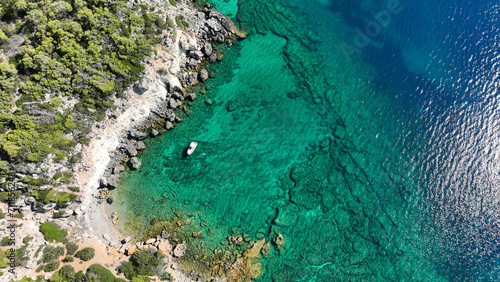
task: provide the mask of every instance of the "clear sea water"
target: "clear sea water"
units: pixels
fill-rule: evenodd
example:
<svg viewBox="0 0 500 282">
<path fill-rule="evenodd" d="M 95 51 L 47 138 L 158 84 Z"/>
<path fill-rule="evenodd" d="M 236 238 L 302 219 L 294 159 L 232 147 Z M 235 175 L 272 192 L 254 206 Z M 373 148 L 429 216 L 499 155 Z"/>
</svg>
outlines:
<svg viewBox="0 0 500 282">
<path fill-rule="evenodd" d="M 500 64 L 500 6 L 497 1 L 333 0 L 302 1 L 294 0 L 213 0 L 213 4 L 249 32 L 248 38 L 231 46 L 222 62 L 211 67 L 217 76 L 207 82 L 213 87 L 205 95 L 199 94 L 191 114 L 173 130 L 147 141 L 148 149 L 139 157 L 143 165 L 137 170 L 123 173 L 120 187 L 114 192 L 127 214 L 127 220 L 140 229 L 149 225 L 152 218 L 187 221 L 186 232 L 204 231 L 201 238 L 183 238 L 190 246 L 192 261 L 196 253 L 223 247 L 228 236 L 245 233 L 253 239 L 271 239 L 277 231 L 285 237 L 285 244 L 281 252 L 274 248 L 261 260 L 263 268 L 259 281 L 500 281 L 500 147 L 499 114 Z M 198 141 L 198 147 L 193 155 L 184 158 L 183 151 L 191 141 Z M 214 101 L 210 107 L 203 101 L 207 99 Z"/>
</svg>

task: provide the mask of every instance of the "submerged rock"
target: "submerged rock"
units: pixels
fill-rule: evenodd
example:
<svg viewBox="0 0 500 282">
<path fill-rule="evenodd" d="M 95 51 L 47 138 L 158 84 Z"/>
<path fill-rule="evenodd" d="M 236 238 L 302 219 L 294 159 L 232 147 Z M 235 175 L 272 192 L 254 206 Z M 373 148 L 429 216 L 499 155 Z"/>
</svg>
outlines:
<svg viewBox="0 0 500 282">
<path fill-rule="evenodd" d="M 196 94 L 194 93 L 190 93 L 186 98 L 190 101 L 194 101 L 196 98 Z"/>
</svg>

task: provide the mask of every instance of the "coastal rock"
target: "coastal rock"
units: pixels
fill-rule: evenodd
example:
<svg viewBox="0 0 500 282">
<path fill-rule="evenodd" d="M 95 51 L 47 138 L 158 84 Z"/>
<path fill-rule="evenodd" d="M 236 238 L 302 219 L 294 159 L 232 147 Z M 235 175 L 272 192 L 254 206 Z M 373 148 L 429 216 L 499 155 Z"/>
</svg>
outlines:
<svg viewBox="0 0 500 282">
<path fill-rule="evenodd" d="M 175 113 L 171 110 L 169 110 L 168 112 L 167 110 L 166 119 L 167 121 L 171 121 L 171 122 L 175 121 L 176 115 L 175 117 Z"/>
<path fill-rule="evenodd" d="M 179 105 L 177 101 L 178 100 L 173 99 L 175 98 L 170 98 L 169 101 L 169 107 L 173 109 L 177 108 Z"/>
<path fill-rule="evenodd" d="M 191 58 L 187 63 L 187 67 L 191 68 L 196 67 L 199 63 L 200 65 L 201 61 L 194 58 Z"/>
<path fill-rule="evenodd" d="M 199 78 L 201 82 L 205 82 L 208 79 L 209 75 L 207 70 L 203 69 L 199 72 Z"/>
<path fill-rule="evenodd" d="M 211 9 L 208 16 L 210 19 L 214 19 L 220 23 L 228 32 L 232 32 L 232 29 L 230 20 L 219 11 L 214 9 Z"/>
<path fill-rule="evenodd" d="M 194 58 L 195 60 L 199 60 L 203 57 L 203 53 L 200 51 L 192 51 L 189 53 L 190 57 Z"/>
<path fill-rule="evenodd" d="M 156 136 L 160 133 L 156 130 L 154 129 L 152 129 L 151 132 L 151 136 L 155 137 Z"/>
<path fill-rule="evenodd" d="M 165 125 L 165 129 L 169 130 L 173 128 L 174 127 L 172 122 L 168 121 L 167 121 Z"/>
<path fill-rule="evenodd" d="M 176 99 L 177 100 L 183 101 L 184 100 L 184 96 L 183 96 L 178 92 L 174 92 L 173 94 L 172 92 L 172 97 Z"/>
<path fill-rule="evenodd" d="M 207 57 L 211 55 L 213 51 L 213 49 L 212 45 L 208 42 L 206 42 L 203 47 L 202 50 L 202 51 Z"/>
<path fill-rule="evenodd" d="M 126 250 L 126 255 L 130 256 L 137 251 L 137 246 L 135 245 L 133 245 Z"/>
<path fill-rule="evenodd" d="M 185 254 L 187 247 L 185 244 L 179 244 L 174 248 L 173 255 L 176 257 L 181 257 Z"/>
<path fill-rule="evenodd" d="M 137 169 L 139 168 L 141 164 L 139 160 L 138 161 L 137 157 L 132 157 L 130 160 L 130 165 L 131 165 L 133 169 Z"/>
<path fill-rule="evenodd" d="M 191 93 L 185 97 L 190 101 L 194 101 L 196 98 L 196 94 L 194 93 Z"/>
<path fill-rule="evenodd" d="M 166 230 L 163 230 L 161 234 L 161 238 L 166 239 L 168 239 L 170 235 Z"/>
<path fill-rule="evenodd" d="M 125 170 L 125 167 L 122 165 L 119 165 L 115 166 L 113 170 L 113 174 L 118 174 Z"/>
<path fill-rule="evenodd" d="M 128 155 L 132 157 L 136 156 L 138 152 L 137 151 L 137 150 L 133 145 L 129 143 L 124 146 L 124 149 Z"/>
<path fill-rule="evenodd" d="M 208 59 L 210 63 L 214 63 L 217 59 L 217 55 L 216 53 L 212 53 L 209 57 Z"/>
<path fill-rule="evenodd" d="M 139 141 L 135 143 L 135 148 L 138 150 L 144 150 L 146 147 L 147 146 L 143 143 L 145 142 Z"/>
<path fill-rule="evenodd" d="M 168 76 L 167 77 L 165 83 L 167 87 L 168 92 L 182 91 L 182 85 L 179 79 L 180 78 L 170 75 Z"/>
<path fill-rule="evenodd" d="M 108 197 L 106 200 L 106 201 L 108 204 L 112 204 L 114 202 L 114 198 L 112 197 Z"/>
<path fill-rule="evenodd" d="M 167 241 L 163 241 L 159 243 L 157 247 L 162 253 L 166 254 L 171 252 L 172 251 L 172 247 L 170 243 Z"/>
<path fill-rule="evenodd" d="M 115 174 L 107 178 L 107 185 L 105 185 L 111 188 L 116 188 L 118 186 L 119 180 L 119 175 Z"/>
<path fill-rule="evenodd" d="M 136 139 L 143 139 L 147 137 L 147 134 L 143 132 L 136 130 L 131 130 L 129 134 L 130 137 Z"/>
</svg>

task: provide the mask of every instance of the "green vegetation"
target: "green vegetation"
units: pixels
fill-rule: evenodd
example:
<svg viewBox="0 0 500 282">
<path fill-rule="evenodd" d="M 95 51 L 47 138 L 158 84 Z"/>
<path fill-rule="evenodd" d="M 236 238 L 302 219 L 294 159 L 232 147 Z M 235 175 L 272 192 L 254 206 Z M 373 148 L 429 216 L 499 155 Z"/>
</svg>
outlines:
<svg viewBox="0 0 500 282">
<path fill-rule="evenodd" d="M 53 261 L 45 265 L 44 270 L 46 272 L 51 272 L 59 268 L 60 264 L 60 262 L 58 261 Z"/>
<path fill-rule="evenodd" d="M 25 237 L 24 237 L 22 241 L 24 243 L 22 244 L 26 244 L 33 239 L 33 237 L 27 236 Z"/>
<path fill-rule="evenodd" d="M 177 0 L 169 0 L 169 2 L 172 6 L 176 6 L 177 4 Z"/>
<path fill-rule="evenodd" d="M 43 263 L 47 263 L 52 261 L 54 260 L 58 260 L 59 257 L 63 255 L 64 255 L 64 248 L 59 246 L 56 247 L 48 246 L 43 250 L 42 261 Z"/>
<path fill-rule="evenodd" d="M 78 187 L 73 186 L 69 186 L 68 189 L 74 192 L 80 192 L 80 188 Z"/>
<path fill-rule="evenodd" d="M 182 15 L 178 15 L 177 17 L 176 15 L 175 21 L 176 19 L 176 23 L 179 28 L 184 27 L 189 27 L 189 23 L 185 21 L 183 16 Z"/>
<path fill-rule="evenodd" d="M 50 280 L 51 281 L 59 281 L 63 282 L 70 281 L 75 281 L 75 277 L 76 275 L 75 271 L 73 267 L 69 265 L 66 265 L 60 268 L 57 272 L 53 274 Z"/>
<path fill-rule="evenodd" d="M 11 168 L 24 163 L 41 163 L 51 154 L 54 161 L 70 165 L 81 160 L 81 155 L 73 152 L 72 147 L 78 143 L 89 143 L 87 135 L 93 122 L 104 118 L 106 110 L 112 107 L 114 98 L 122 96 L 125 89 L 139 77 L 144 68 L 141 63 L 161 40 L 158 36 L 171 24 L 158 16 L 154 7 L 132 2 L 130 7 L 126 0 L 0 0 L 0 50 L 9 57 L 0 60 L 0 157 L 8 162 L 6 168 L 0 163 L 0 178 L 6 177 L 7 181 L 0 185 L 3 189 L 16 177 Z M 55 177 L 52 182 L 70 183 L 71 175 L 62 174 Z M 26 191 L 42 186 L 27 178 L 29 186 Z M 0 197 L 0 201 L 7 201 L 9 194 L 5 191 Z M 69 109 L 66 101 L 76 101 L 76 105 Z M 24 42 L 20 46 L 15 42 Z M 4 53 L 7 47 L 9 52 Z"/>
<path fill-rule="evenodd" d="M 68 255 L 74 255 L 78 249 L 78 245 L 77 245 L 74 243 L 70 242 L 66 244 L 67 254 Z"/>
<path fill-rule="evenodd" d="M 62 261 L 62 262 L 66 263 L 69 262 L 73 262 L 74 260 L 74 258 L 70 256 L 65 257 Z"/>
<path fill-rule="evenodd" d="M 150 250 L 143 250 L 134 253 L 130 258 L 130 261 L 125 263 L 117 269 L 119 273 L 123 273 L 127 279 L 131 280 L 135 277 L 142 276 L 161 276 L 164 274 L 163 265 L 163 259 L 164 255 L 159 251 L 155 252 L 151 252 Z"/>
<path fill-rule="evenodd" d="M 62 229 L 56 224 L 52 222 L 45 222 L 40 225 L 40 231 L 43 235 L 45 240 L 49 242 L 53 241 L 57 242 L 61 242 L 67 235 L 67 231 L 63 229 Z"/>
<path fill-rule="evenodd" d="M 84 261 L 86 261 L 90 260 L 94 257 L 95 253 L 94 249 L 89 247 L 87 247 L 79 251 L 75 254 L 75 258 L 76 257 Z"/>
<path fill-rule="evenodd" d="M 68 203 L 75 200 L 78 196 L 76 194 L 65 192 L 58 192 L 52 189 L 45 189 L 41 190 L 38 190 L 34 192 L 31 193 L 31 197 L 32 196 L 36 199 L 37 203 L 39 203 L 43 205 L 51 202 L 57 204 L 57 208 L 62 208 L 67 207 Z"/>
</svg>

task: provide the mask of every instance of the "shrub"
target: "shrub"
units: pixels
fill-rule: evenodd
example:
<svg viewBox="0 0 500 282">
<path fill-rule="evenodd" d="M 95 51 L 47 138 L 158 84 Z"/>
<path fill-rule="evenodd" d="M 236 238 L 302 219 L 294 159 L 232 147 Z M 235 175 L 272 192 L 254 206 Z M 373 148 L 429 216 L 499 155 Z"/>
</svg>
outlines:
<svg viewBox="0 0 500 282">
<path fill-rule="evenodd" d="M 176 6 L 177 4 L 177 0 L 169 0 L 169 2 L 172 6 Z"/>
<path fill-rule="evenodd" d="M 111 281 L 109 282 L 117 281 L 117 278 L 113 275 L 111 271 L 98 264 L 93 264 L 87 269 L 86 274 L 88 280 L 86 281 Z"/>
<path fill-rule="evenodd" d="M 80 192 L 80 188 L 78 187 L 73 186 L 69 186 L 68 189 L 75 192 Z"/>
<path fill-rule="evenodd" d="M 94 249 L 89 247 L 88 247 L 79 251 L 75 254 L 75 258 L 76 257 L 84 261 L 86 261 L 90 260 L 94 257 L 95 253 Z"/>
<path fill-rule="evenodd" d="M 25 237 L 24 237 L 22 241 L 24 243 L 22 244 L 26 244 L 33 239 L 33 237 L 27 236 Z"/>
<path fill-rule="evenodd" d="M 64 254 L 64 248 L 59 246 L 56 247 L 48 246 L 43 250 L 42 260 L 45 264 L 46 263 L 57 259 Z"/>
<path fill-rule="evenodd" d="M 41 224 L 39 229 L 43 235 L 45 240 L 49 242 L 55 241 L 56 242 L 61 242 L 67 235 L 67 231 L 63 229 L 59 229 L 61 228 L 56 224 L 52 222 L 46 222 Z"/>
<path fill-rule="evenodd" d="M 78 245 L 77 245 L 74 243 L 70 242 L 66 244 L 67 254 L 68 255 L 74 255 L 78 249 Z"/>
<path fill-rule="evenodd" d="M 66 256 L 68 257 L 65 257 L 62 261 L 65 263 L 69 262 L 73 262 L 74 260 L 74 258 L 70 256 Z"/>
<path fill-rule="evenodd" d="M 149 250 L 142 250 L 134 253 L 130 258 L 130 262 L 125 262 L 122 266 L 118 268 L 118 272 L 124 274 L 126 278 L 130 280 L 139 275 L 148 276 L 158 275 L 158 269 L 160 269 L 163 263 L 163 259 L 164 255 L 158 251 L 153 253 Z"/>
<path fill-rule="evenodd" d="M 51 277 L 50 281 L 76 281 L 75 277 L 76 275 L 75 271 L 73 267 L 69 265 L 64 265 L 58 272 L 54 273 L 55 274 Z"/>
<path fill-rule="evenodd" d="M 3 246 L 9 246 L 11 241 L 10 241 L 8 236 L 4 237 L 3 237 L 0 242 L 0 245 Z"/>
<path fill-rule="evenodd" d="M 49 263 L 44 267 L 44 271 L 47 272 L 51 272 L 59 268 L 60 264 L 60 262 L 58 261 L 53 261 Z"/>
</svg>

